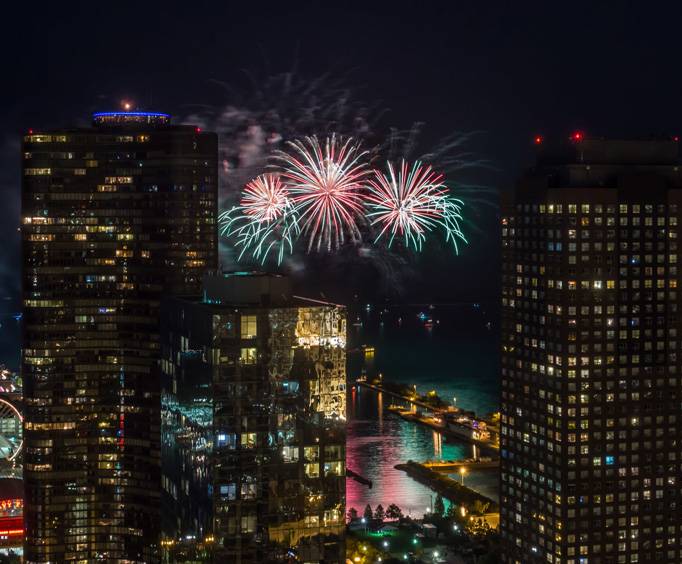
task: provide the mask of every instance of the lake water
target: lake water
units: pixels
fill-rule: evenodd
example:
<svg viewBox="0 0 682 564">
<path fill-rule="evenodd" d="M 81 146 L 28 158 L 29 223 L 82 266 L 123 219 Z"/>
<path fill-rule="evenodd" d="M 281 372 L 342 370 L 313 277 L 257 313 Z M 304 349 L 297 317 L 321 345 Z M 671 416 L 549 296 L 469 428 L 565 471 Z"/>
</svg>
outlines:
<svg viewBox="0 0 682 564">
<path fill-rule="evenodd" d="M 449 442 L 442 435 L 422 426 L 408 422 L 387 411 L 391 399 L 365 388 L 353 387 L 351 383 L 364 369 L 370 377 L 381 372 L 385 380 L 416 385 L 419 392 L 434 390 L 442 397 L 451 401 L 456 397 L 458 406 L 484 414 L 498 410 L 498 346 L 499 340 L 495 325 L 496 315 L 482 306 L 463 304 L 430 308 L 426 305 L 394 308 L 363 308 L 351 316 L 349 368 L 349 387 L 347 446 L 347 467 L 373 481 L 371 489 L 351 479 L 347 480 L 347 506 L 362 510 L 368 502 L 373 507 L 380 503 L 385 507 L 392 503 L 399 505 L 406 514 L 421 515 L 432 502 L 433 492 L 394 468 L 396 464 L 410 460 L 421 461 L 431 459 L 449 460 L 473 456 L 473 447 L 467 443 Z M 497 501 L 498 476 L 496 469 L 469 473 L 464 483 Z M 375 347 L 374 359 L 368 358 L 353 349 L 363 344 Z"/>
</svg>

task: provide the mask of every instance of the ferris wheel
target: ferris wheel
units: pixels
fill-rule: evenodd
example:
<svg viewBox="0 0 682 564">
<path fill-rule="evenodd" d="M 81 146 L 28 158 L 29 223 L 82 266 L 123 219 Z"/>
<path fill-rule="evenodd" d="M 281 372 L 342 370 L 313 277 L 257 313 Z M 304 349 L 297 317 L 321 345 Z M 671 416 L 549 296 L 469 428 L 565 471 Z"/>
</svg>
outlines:
<svg viewBox="0 0 682 564">
<path fill-rule="evenodd" d="M 14 461 L 21 451 L 23 444 L 23 435 L 22 430 L 23 418 L 19 410 L 11 403 L 5 399 L 0 398 L 0 458 L 10 462 Z"/>
</svg>

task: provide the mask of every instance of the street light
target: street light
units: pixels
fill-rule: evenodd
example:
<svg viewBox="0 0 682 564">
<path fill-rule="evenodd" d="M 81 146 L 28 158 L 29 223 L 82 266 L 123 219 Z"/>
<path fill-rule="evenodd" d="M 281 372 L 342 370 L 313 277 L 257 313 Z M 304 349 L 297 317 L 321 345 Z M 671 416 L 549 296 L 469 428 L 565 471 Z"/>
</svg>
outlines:
<svg viewBox="0 0 682 564">
<path fill-rule="evenodd" d="M 464 477 L 467 472 L 467 471 L 465 467 L 460 467 L 459 471 L 461 476 L 461 485 L 464 486 Z"/>
</svg>

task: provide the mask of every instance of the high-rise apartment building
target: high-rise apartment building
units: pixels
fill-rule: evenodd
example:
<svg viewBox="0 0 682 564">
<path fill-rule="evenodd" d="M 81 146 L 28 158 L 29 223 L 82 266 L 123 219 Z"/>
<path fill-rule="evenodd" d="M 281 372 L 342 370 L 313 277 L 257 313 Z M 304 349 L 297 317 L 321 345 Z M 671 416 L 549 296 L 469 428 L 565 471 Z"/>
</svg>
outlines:
<svg viewBox="0 0 682 564">
<path fill-rule="evenodd" d="M 159 304 L 166 293 L 198 293 L 205 270 L 217 267 L 216 203 L 217 199 L 217 136 L 190 126 L 172 126 L 168 114 L 141 112 L 95 113 L 92 127 L 40 132 L 32 131 L 23 138 L 22 214 L 24 326 L 22 370 L 25 388 L 24 450 L 26 562 L 63 562 L 67 561 L 154 562 L 158 557 L 160 471 Z"/>
<path fill-rule="evenodd" d="M 346 313 L 342 306 L 292 296 L 285 277 L 242 273 L 206 277 L 204 293 L 200 296 L 165 300 L 162 315 L 162 367 L 164 376 L 163 439 L 164 528 L 168 553 L 172 555 L 179 539 L 196 541 L 195 553 L 211 554 L 215 562 L 239 563 L 289 561 L 324 563 L 345 562 L 345 441 L 346 393 Z"/>
<path fill-rule="evenodd" d="M 682 172 L 678 165 L 678 146 L 674 140 L 627 141 L 587 139 L 578 134 L 565 147 L 541 149 L 538 163 L 522 177 L 502 214 L 503 275 L 502 292 L 501 525 L 505 562 L 569 564 L 682 563 L 682 505 L 680 501 L 682 465 L 682 314 L 680 307 L 679 233 L 682 211 Z"/>
</svg>

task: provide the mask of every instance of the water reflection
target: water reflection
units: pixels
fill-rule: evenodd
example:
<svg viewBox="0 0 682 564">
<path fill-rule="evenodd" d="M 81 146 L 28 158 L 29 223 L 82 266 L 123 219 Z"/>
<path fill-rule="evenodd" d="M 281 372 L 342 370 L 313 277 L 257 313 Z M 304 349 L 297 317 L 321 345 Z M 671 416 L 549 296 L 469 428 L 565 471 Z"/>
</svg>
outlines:
<svg viewBox="0 0 682 564">
<path fill-rule="evenodd" d="M 385 312 L 377 318 L 374 311 L 363 310 L 361 314 L 362 324 L 354 325 L 352 339 L 355 347 L 365 346 L 370 348 L 350 359 L 349 376 L 350 381 L 364 370 L 370 378 L 381 372 L 387 380 L 417 385 L 420 392 L 433 389 L 447 400 L 456 395 L 458 405 L 484 413 L 496 410 L 498 393 L 497 336 L 486 328 L 487 321 L 478 310 L 466 306 L 433 311 L 439 319 L 435 327 L 425 327 L 414 311 L 405 310 Z M 435 496 L 431 490 L 414 481 L 393 466 L 408 460 L 423 461 L 431 459 L 449 460 L 475 456 L 472 445 L 448 442 L 446 438 L 430 429 L 400 419 L 386 410 L 392 400 L 365 388 L 351 390 L 348 404 L 347 467 L 374 482 L 371 489 L 352 480 L 347 480 L 347 508 L 355 507 L 360 513 L 368 503 L 374 508 L 379 502 L 385 507 L 394 502 L 407 514 L 422 515 Z M 498 471 L 472 471 L 467 475 L 466 484 L 497 500 Z"/>
<path fill-rule="evenodd" d="M 385 507 L 395 502 L 404 512 L 421 515 L 430 504 L 433 493 L 427 488 L 414 481 L 403 472 L 395 469 L 395 465 L 408 460 L 421 461 L 431 459 L 447 460 L 473 456 L 472 446 L 448 443 L 437 433 L 384 412 L 382 395 L 369 390 L 361 388 L 351 392 L 349 407 L 349 421 L 347 435 L 347 466 L 372 481 L 374 486 L 370 489 L 351 479 L 347 480 L 347 508 L 354 507 L 360 511 L 369 503 L 373 507 L 380 503 Z"/>
</svg>

